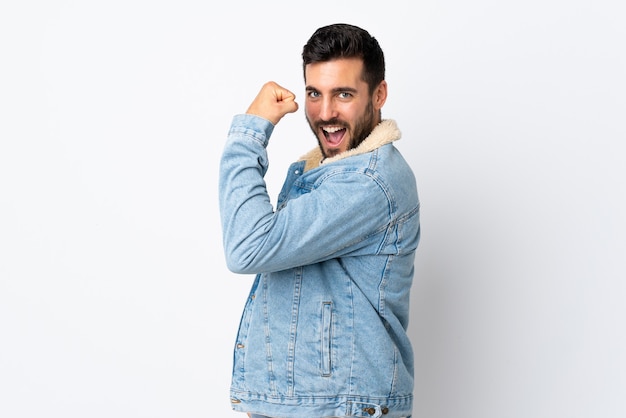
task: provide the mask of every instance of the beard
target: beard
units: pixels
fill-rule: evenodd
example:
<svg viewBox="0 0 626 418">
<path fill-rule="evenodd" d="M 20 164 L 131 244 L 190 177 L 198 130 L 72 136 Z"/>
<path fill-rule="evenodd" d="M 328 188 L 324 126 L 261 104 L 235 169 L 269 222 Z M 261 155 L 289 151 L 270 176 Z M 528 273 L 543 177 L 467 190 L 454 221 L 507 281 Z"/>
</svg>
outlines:
<svg viewBox="0 0 626 418">
<path fill-rule="evenodd" d="M 355 148 L 363 142 L 379 122 L 374 111 L 373 102 L 370 100 L 363 114 L 358 119 L 354 121 L 354 125 L 351 131 L 351 137 L 347 149 L 348 150 Z M 307 121 L 318 142 L 318 144 L 324 158 L 333 157 L 342 151 L 330 149 L 328 153 L 323 147 L 319 135 L 322 126 L 327 125 L 341 126 L 341 127 L 346 129 L 350 128 L 350 124 L 337 118 L 333 118 L 327 121 L 319 120 L 313 122 L 307 118 Z"/>
</svg>

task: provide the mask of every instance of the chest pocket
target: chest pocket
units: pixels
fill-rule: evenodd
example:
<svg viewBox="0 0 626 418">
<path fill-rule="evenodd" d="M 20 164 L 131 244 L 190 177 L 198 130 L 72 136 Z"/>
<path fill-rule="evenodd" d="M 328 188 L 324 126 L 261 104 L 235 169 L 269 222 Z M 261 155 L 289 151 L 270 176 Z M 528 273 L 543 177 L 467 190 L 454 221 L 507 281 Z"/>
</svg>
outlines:
<svg viewBox="0 0 626 418">
<path fill-rule="evenodd" d="M 289 200 L 294 199 L 302 195 L 309 193 L 313 188 L 313 184 L 302 180 L 302 172 L 297 168 L 292 168 L 289 173 L 278 196 L 277 205 L 277 211 L 283 208 Z"/>
</svg>

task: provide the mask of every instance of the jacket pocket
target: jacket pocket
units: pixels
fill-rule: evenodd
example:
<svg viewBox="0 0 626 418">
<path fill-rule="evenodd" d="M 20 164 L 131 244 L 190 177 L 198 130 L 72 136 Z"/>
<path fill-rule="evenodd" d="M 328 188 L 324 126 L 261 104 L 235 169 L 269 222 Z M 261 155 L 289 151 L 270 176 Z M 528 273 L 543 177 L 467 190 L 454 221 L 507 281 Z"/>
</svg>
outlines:
<svg viewBox="0 0 626 418">
<path fill-rule="evenodd" d="M 321 341 L 321 370 L 322 376 L 331 376 L 331 346 L 332 324 L 332 302 L 322 302 L 322 318 Z"/>
</svg>

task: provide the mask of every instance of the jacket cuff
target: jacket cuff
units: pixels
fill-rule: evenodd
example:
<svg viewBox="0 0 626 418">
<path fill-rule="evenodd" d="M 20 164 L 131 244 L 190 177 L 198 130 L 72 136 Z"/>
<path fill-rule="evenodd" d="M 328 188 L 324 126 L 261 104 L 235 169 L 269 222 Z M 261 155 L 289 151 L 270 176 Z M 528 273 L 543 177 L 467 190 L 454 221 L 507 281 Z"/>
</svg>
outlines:
<svg viewBox="0 0 626 418">
<path fill-rule="evenodd" d="M 229 134 L 243 133 L 243 134 L 251 136 L 260 141 L 266 146 L 273 131 L 274 125 L 269 120 L 255 115 L 247 114 L 239 114 L 234 116 L 231 125 Z"/>
</svg>

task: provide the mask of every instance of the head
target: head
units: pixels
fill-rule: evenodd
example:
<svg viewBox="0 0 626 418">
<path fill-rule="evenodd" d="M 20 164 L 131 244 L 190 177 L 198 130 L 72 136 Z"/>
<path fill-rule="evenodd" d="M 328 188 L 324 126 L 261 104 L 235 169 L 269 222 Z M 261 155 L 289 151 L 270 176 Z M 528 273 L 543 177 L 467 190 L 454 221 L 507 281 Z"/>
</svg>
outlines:
<svg viewBox="0 0 626 418">
<path fill-rule="evenodd" d="M 387 85 L 385 81 L 385 69 L 384 54 L 377 41 L 366 31 L 358 27 L 346 24 L 335 24 L 320 28 L 315 32 L 304 47 L 302 52 L 304 77 L 306 88 L 305 110 L 307 119 L 325 157 L 329 157 L 357 146 L 366 138 L 381 120 L 381 109 L 387 98 Z"/>
</svg>

